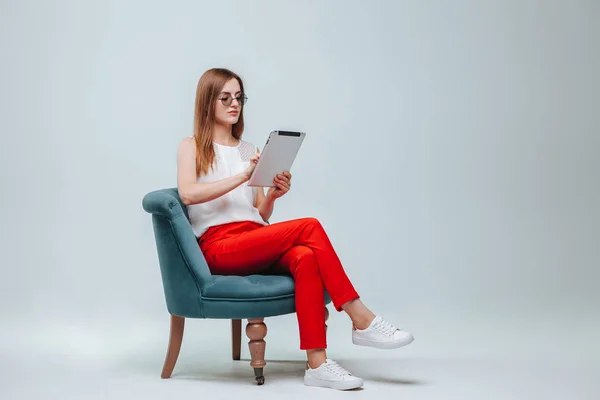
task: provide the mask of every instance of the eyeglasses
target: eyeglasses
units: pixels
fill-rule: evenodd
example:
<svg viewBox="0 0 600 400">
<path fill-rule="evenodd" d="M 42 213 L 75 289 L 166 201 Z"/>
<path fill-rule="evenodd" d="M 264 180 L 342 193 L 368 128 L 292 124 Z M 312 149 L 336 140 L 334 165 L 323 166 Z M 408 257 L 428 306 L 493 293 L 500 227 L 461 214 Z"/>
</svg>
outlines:
<svg viewBox="0 0 600 400">
<path fill-rule="evenodd" d="M 230 106 L 234 98 L 229 94 L 225 94 L 223 95 L 222 96 L 218 98 L 224 106 Z M 238 104 L 245 105 L 248 99 L 246 95 L 244 94 L 245 95 L 235 97 L 235 100 L 237 100 Z"/>
</svg>

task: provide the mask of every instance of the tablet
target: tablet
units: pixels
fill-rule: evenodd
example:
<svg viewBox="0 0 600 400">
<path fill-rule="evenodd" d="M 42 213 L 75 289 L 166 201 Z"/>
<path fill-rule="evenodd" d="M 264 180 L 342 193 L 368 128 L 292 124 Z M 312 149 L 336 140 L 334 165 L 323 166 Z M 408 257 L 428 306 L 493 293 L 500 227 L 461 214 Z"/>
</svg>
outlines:
<svg viewBox="0 0 600 400">
<path fill-rule="evenodd" d="M 272 131 L 265 145 L 258 162 L 248 182 L 248 186 L 269 187 L 275 187 L 273 181 L 276 175 L 290 170 L 303 141 L 305 137 L 305 132 L 281 131 Z"/>
</svg>

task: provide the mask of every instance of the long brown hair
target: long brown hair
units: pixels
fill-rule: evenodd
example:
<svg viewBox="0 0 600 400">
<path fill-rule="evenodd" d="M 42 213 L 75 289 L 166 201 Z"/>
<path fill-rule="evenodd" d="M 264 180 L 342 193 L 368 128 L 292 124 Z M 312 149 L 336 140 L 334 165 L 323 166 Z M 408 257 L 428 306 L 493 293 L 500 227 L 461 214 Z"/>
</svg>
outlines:
<svg viewBox="0 0 600 400">
<path fill-rule="evenodd" d="M 242 80 L 238 75 L 228 69 L 220 68 L 214 68 L 205 72 L 200 78 L 197 86 L 194 119 L 194 135 L 196 146 L 196 177 L 207 173 L 213 165 L 215 157 L 215 153 L 212 134 L 215 122 L 215 104 L 219 94 L 224 86 L 230 79 L 234 78 L 238 80 L 243 98 L 244 92 L 244 88 Z M 240 107 L 239 119 L 232 127 L 232 136 L 240 141 L 244 128 L 244 122 L 243 113 L 244 107 Z"/>
</svg>

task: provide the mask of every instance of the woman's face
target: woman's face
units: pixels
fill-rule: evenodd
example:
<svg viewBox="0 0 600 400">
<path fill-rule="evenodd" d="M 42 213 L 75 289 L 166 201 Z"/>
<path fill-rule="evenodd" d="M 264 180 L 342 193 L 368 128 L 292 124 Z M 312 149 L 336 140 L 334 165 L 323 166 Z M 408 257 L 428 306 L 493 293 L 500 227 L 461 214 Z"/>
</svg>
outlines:
<svg viewBox="0 0 600 400">
<path fill-rule="evenodd" d="M 230 125 L 237 123 L 243 103 L 243 95 L 241 92 L 239 83 L 236 78 L 231 78 L 224 86 L 221 92 L 217 97 L 215 109 L 215 116 L 217 124 Z"/>
</svg>

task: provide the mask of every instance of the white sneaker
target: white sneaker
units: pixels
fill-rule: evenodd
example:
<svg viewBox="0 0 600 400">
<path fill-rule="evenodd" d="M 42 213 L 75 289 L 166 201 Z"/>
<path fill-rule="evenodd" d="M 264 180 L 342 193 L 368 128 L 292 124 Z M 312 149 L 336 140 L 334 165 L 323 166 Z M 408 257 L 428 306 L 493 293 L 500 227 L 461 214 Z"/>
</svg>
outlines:
<svg viewBox="0 0 600 400">
<path fill-rule="evenodd" d="M 411 333 L 403 331 L 399 329 L 379 316 L 377 316 L 365 330 L 354 329 L 352 333 L 352 342 L 357 345 L 372 347 L 382 349 L 395 349 L 407 345 L 413 341 L 414 339 Z"/>
<path fill-rule="evenodd" d="M 308 367 L 305 372 L 304 381 L 305 385 L 310 386 L 315 386 L 335 389 L 338 390 L 346 390 L 355 389 L 363 386 L 363 381 L 362 379 L 351 374 L 336 362 L 328 358 L 325 363 L 314 369 Z"/>
</svg>

